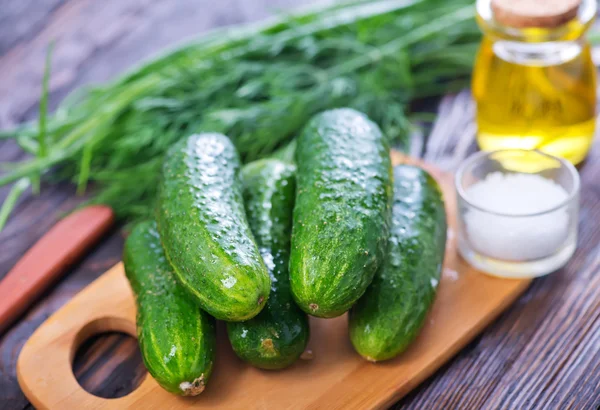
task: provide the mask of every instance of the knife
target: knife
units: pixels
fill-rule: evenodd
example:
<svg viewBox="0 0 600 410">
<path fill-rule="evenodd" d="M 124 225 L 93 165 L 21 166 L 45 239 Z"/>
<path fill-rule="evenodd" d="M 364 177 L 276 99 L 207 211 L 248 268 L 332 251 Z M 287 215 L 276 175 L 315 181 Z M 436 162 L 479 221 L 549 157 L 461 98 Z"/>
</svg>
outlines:
<svg viewBox="0 0 600 410">
<path fill-rule="evenodd" d="M 114 220 L 113 210 L 105 206 L 95 205 L 86 207 L 74 212 L 58 222 L 39 240 L 32 246 L 0 282 L 0 335 L 53 283 L 65 273 L 66 268 L 78 259 L 100 239 L 112 225 Z"/>
</svg>

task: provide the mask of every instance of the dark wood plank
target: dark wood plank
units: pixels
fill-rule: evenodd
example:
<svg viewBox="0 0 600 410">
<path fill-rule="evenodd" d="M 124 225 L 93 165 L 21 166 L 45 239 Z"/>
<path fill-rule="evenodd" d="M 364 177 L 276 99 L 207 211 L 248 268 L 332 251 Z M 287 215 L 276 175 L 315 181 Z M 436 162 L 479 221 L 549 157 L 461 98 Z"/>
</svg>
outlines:
<svg viewBox="0 0 600 410">
<path fill-rule="evenodd" d="M 100 397 L 111 398 L 123 397 L 137 388 L 147 375 L 137 343 L 136 339 L 128 335 L 117 333 L 108 333 L 95 336 L 88 340 L 79 348 L 73 364 L 73 371 L 81 386 L 87 391 Z"/>
<path fill-rule="evenodd" d="M 20 42 L 27 41 L 36 35 L 44 26 L 54 11 L 68 0 L 19 0 L 17 1 L 3 1 L 0 10 L 0 56 L 1 56 Z"/>
</svg>

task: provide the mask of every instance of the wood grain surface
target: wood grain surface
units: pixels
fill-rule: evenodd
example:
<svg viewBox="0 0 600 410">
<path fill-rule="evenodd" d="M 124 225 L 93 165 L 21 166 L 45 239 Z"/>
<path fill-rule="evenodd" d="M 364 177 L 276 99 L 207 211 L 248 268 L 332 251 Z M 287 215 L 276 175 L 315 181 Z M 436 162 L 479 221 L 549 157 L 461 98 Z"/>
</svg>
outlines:
<svg viewBox="0 0 600 410">
<path fill-rule="evenodd" d="M 600 403 L 600 145 L 597 140 L 588 159 L 580 168 L 582 187 L 579 247 L 573 259 L 562 271 L 537 280 L 516 303 L 446 365 L 393 408 L 400 409 L 598 409 Z M 108 79 L 145 57 L 188 36 L 206 31 L 212 27 L 259 19 L 274 11 L 309 2 L 288 0 L 174 0 L 166 2 L 143 0 L 0 0 L 0 129 L 36 116 L 45 49 L 49 41 L 55 41 L 54 73 L 51 84 L 51 107 L 70 91 L 79 86 Z M 42 322 L 83 288 L 120 259 L 123 241 L 121 231 L 115 230 L 92 253 L 56 285 L 16 324 L 0 337 L 0 409 L 30 408 L 16 381 L 16 358 L 25 341 Z M 133 389 L 143 377 L 143 368 L 133 339 L 118 333 L 104 337 L 97 337 L 85 344 L 75 359 L 75 373 L 88 390 L 104 397 L 118 397 Z M 43 186 L 41 196 L 23 196 L 14 215 L 0 237 L 0 277 L 6 274 L 24 252 L 66 212 L 81 202 L 72 186 L 62 185 L 53 187 Z M 414 137 L 412 152 L 450 171 L 474 149 L 473 107 L 468 92 L 444 98 L 439 108 L 439 118 L 429 138 Z M 0 141 L 0 163 L 19 160 L 24 155 L 13 144 Z M 0 200 L 6 196 L 7 189 L 0 189 Z"/>
</svg>

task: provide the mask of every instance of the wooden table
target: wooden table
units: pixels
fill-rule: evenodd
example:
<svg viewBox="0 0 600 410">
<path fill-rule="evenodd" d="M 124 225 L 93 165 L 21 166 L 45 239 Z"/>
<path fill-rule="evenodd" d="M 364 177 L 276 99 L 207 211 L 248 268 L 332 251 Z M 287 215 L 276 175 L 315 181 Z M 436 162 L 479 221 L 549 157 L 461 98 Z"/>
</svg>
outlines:
<svg viewBox="0 0 600 410">
<path fill-rule="evenodd" d="M 574 258 L 566 268 L 550 276 L 536 280 L 528 291 L 490 327 L 437 373 L 394 407 L 398 409 L 497 409 L 502 408 L 597 409 L 600 404 L 600 143 L 596 143 L 586 164 L 580 167 L 582 179 L 581 216 L 579 246 Z M 85 84 L 107 80 L 148 55 L 183 38 L 219 26 L 260 19 L 271 12 L 309 1 L 279 0 L 183 0 L 160 1 L 141 0 L 3 0 L 0 11 L 0 129 L 36 116 L 45 51 L 48 41 L 55 40 L 51 103 L 55 106 L 71 90 Z M 123 238 L 116 230 L 43 297 L 22 319 L 0 338 L 0 408 L 17 409 L 31 407 L 17 385 L 15 365 L 21 347 L 37 326 L 81 289 L 120 259 Z M 122 396 L 136 387 L 145 373 L 135 340 L 120 334 L 98 336 L 82 345 L 74 365 L 75 374 L 86 389 L 104 397 Z M 71 186 L 44 186 L 40 197 L 24 196 L 6 228 L 0 235 L 0 278 L 4 275 L 24 252 L 65 212 L 79 203 Z M 428 141 L 416 136 L 413 142 L 412 152 L 449 170 L 475 149 L 474 130 L 470 124 L 473 108 L 468 92 L 444 98 L 439 109 L 440 117 Z M 18 161 L 24 156 L 13 144 L 0 142 L 0 162 Z M 0 200 L 6 196 L 7 189 L 0 191 Z"/>
</svg>

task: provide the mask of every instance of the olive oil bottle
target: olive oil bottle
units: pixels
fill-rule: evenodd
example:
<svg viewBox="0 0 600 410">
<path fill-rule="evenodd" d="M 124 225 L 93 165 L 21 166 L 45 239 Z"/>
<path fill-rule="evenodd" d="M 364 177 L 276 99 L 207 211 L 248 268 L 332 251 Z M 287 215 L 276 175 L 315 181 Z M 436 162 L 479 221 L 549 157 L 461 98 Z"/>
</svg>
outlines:
<svg viewBox="0 0 600 410">
<path fill-rule="evenodd" d="M 596 72 L 592 60 L 590 47 L 584 36 L 594 19 L 597 7 L 596 0 L 563 0 L 543 3 L 538 0 L 477 0 L 478 21 L 484 33 L 473 76 L 472 91 L 477 104 L 478 142 L 481 149 L 489 151 L 508 148 L 536 149 L 565 158 L 576 165 L 585 158 L 594 136 L 596 111 Z"/>
</svg>

